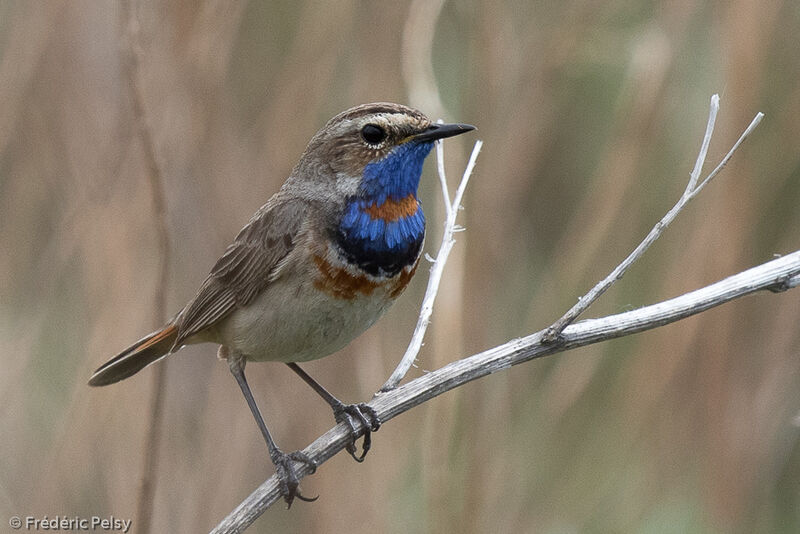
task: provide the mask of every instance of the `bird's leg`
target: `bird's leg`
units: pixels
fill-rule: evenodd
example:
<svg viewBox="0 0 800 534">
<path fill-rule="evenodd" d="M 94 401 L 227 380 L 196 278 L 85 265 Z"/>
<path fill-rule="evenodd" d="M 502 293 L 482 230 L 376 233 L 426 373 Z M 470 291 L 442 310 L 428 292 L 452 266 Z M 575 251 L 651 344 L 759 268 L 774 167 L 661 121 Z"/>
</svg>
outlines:
<svg viewBox="0 0 800 534">
<path fill-rule="evenodd" d="M 297 374 L 329 404 L 333 410 L 336 422 L 345 422 L 350 428 L 352 440 L 345 448 L 357 462 L 362 462 L 371 447 L 371 433 L 380 429 L 381 422 L 375 410 L 365 403 L 345 404 L 336 398 L 295 363 L 286 364 Z M 352 418 L 356 419 L 364 426 L 364 438 L 361 455 L 357 455 L 356 439 L 359 436 Z"/>
<path fill-rule="evenodd" d="M 226 357 L 231 371 L 241 389 L 244 396 L 268 447 L 270 457 L 275 467 L 281 486 L 281 492 L 290 508 L 295 497 L 303 501 L 310 502 L 315 501 L 318 497 L 308 498 L 299 493 L 299 478 L 294 468 L 293 461 L 304 463 L 310 467 L 312 474 L 317 468 L 316 462 L 299 450 L 288 454 L 279 449 L 270 434 L 253 397 L 244 374 L 245 360 L 237 351 L 227 351 L 220 347 L 220 355 Z"/>
</svg>

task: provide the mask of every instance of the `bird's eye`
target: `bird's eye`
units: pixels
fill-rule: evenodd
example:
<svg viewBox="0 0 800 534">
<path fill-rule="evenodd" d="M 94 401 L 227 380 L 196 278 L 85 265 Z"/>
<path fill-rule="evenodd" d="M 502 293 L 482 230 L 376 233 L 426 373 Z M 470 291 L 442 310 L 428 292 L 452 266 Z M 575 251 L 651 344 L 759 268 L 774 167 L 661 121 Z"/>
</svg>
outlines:
<svg viewBox="0 0 800 534">
<path fill-rule="evenodd" d="M 374 124 L 367 124 L 362 128 L 361 133 L 362 138 L 369 144 L 373 145 L 377 145 L 384 141 L 387 135 L 386 131 L 381 127 Z"/>
</svg>

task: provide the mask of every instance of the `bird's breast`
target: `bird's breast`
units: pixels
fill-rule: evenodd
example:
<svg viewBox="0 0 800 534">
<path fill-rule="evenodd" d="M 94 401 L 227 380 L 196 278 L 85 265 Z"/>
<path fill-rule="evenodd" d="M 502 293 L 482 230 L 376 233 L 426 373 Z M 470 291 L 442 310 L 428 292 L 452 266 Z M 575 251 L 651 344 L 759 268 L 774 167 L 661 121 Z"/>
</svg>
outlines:
<svg viewBox="0 0 800 534">
<path fill-rule="evenodd" d="M 389 303 L 399 296 L 406 287 L 415 273 L 418 262 L 418 256 L 413 263 L 406 266 L 398 273 L 392 277 L 382 276 L 374 276 L 345 261 L 332 260 L 329 256 L 316 255 L 312 258 L 317 269 L 317 275 L 314 281 L 314 287 L 320 291 L 334 298 L 351 301 L 359 299 L 373 299 L 384 300 Z"/>
<path fill-rule="evenodd" d="M 399 198 L 389 196 L 373 199 L 353 199 L 347 206 L 340 222 L 333 232 L 333 241 L 340 252 L 344 262 L 373 277 L 394 278 L 409 267 L 415 265 L 420 255 L 425 233 L 425 217 L 417 198 L 412 192 L 407 195 Z"/>
</svg>

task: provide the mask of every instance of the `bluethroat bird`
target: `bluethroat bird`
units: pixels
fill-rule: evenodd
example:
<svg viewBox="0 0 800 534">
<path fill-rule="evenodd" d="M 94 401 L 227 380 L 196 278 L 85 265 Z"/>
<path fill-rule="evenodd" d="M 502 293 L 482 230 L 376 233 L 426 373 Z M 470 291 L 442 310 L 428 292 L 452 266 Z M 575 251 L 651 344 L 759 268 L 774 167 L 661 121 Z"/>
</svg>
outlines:
<svg viewBox="0 0 800 534">
<path fill-rule="evenodd" d="M 218 355 L 226 360 L 264 437 L 288 505 L 296 498 L 311 501 L 298 492 L 299 479 L 292 462 L 306 463 L 314 471 L 316 463 L 302 452 L 283 453 L 272 438 L 254 400 L 244 374 L 246 361 L 277 361 L 286 363 L 332 407 L 336 421 L 350 425 L 352 439 L 346 450 L 358 461 L 362 461 L 371 444 L 371 433 L 381 425 L 375 411 L 363 403 L 345 405 L 305 373 L 296 363 L 321 358 L 338 350 L 372 325 L 406 288 L 418 265 L 425 233 L 425 219 L 417 194 L 423 163 L 436 141 L 475 129 L 467 124 L 435 124 L 419 111 L 394 103 L 372 103 L 351 108 L 334 117 L 313 137 L 282 188 L 259 209 L 219 259 L 193 299 L 162 328 L 144 337 L 96 370 L 88 383 L 94 387 L 112 384 L 133 375 L 146 366 L 192 343 L 209 342 L 220 344 Z M 365 427 L 361 456 L 356 454 L 356 420 Z"/>
</svg>

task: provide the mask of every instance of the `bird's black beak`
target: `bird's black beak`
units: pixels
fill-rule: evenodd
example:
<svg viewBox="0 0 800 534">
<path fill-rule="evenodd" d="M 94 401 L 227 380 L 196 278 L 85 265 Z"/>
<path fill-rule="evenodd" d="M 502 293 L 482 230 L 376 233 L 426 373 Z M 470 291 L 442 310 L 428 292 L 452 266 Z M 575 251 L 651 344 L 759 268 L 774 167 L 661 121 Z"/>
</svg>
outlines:
<svg viewBox="0 0 800 534">
<path fill-rule="evenodd" d="M 476 129 L 476 127 L 468 124 L 443 124 L 433 123 L 423 131 L 417 134 L 413 135 L 410 139 L 415 141 L 428 142 L 446 138 L 462 134 Z"/>
</svg>

